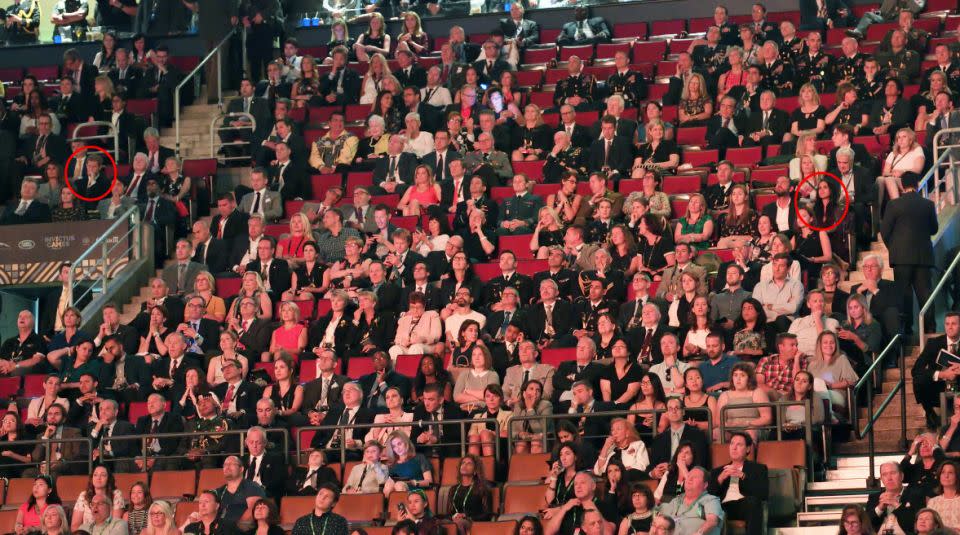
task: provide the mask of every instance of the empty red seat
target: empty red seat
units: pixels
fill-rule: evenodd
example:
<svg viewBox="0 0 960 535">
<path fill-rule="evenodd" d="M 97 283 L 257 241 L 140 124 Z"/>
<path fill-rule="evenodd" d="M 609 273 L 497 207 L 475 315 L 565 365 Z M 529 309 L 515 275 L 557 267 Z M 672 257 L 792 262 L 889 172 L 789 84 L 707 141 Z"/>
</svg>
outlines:
<svg viewBox="0 0 960 535">
<path fill-rule="evenodd" d="M 415 377 L 419 367 L 419 363 L 422 357 L 421 355 L 399 355 L 396 360 L 395 369 L 397 372 L 408 377 Z"/>
<path fill-rule="evenodd" d="M 474 272 L 484 283 L 502 274 L 498 264 L 494 263 L 482 263 L 473 265 Z"/>
<path fill-rule="evenodd" d="M 697 33 L 705 33 L 709 26 L 714 25 L 714 19 L 711 17 L 699 17 L 688 20 L 688 32 L 692 34 Z"/>
<path fill-rule="evenodd" d="M 284 206 L 284 217 L 289 218 L 294 214 L 301 211 L 302 208 L 306 201 L 285 201 Z"/>
<path fill-rule="evenodd" d="M 542 260 L 519 260 L 517 266 L 517 271 L 524 275 L 532 276 L 537 273 L 547 270 L 549 266 L 546 259 Z"/>
<path fill-rule="evenodd" d="M 701 182 L 700 175 L 683 175 L 681 176 L 673 176 L 667 177 L 663 180 L 662 191 L 667 194 L 684 193 L 693 193 L 700 190 Z"/>
<path fill-rule="evenodd" d="M 498 203 L 512 196 L 513 195 L 513 191 L 512 187 L 508 187 L 498 186 L 490 189 L 490 199 Z"/>
<path fill-rule="evenodd" d="M 529 95 L 529 103 L 538 105 L 541 109 L 545 109 L 553 107 L 553 92 L 531 92 Z"/>
<path fill-rule="evenodd" d="M 593 45 L 580 45 L 576 46 L 565 46 L 560 48 L 559 55 L 559 61 L 568 61 L 572 56 L 576 56 L 584 61 L 592 59 L 594 56 L 594 49 Z"/>
<path fill-rule="evenodd" d="M 667 41 L 640 41 L 633 44 L 633 56 L 632 61 L 637 63 L 644 62 L 655 62 L 663 59 L 667 49 Z"/>
<path fill-rule="evenodd" d="M 512 167 L 515 174 L 523 173 L 529 178 L 534 180 L 537 182 L 542 182 L 543 178 L 543 168 L 545 164 L 545 160 L 540 160 L 536 161 L 518 161 L 512 162 Z"/>
<path fill-rule="evenodd" d="M 515 71 L 514 74 L 518 87 L 528 87 L 530 88 L 537 87 L 542 83 L 543 77 L 543 71 L 539 70 L 526 70 L 522 71 Z"/>
<path fill-rule="evenodd" d="M 396 227 L 405 229 L 412 232 L 416 229 L 420 220 L 419 216 L 403 216 L 401 217 L 394 217 L 390 220 Z"/>
<path fill-rule="evenodd" d="M 242 283 L 242 279 L 238 277 L 216 277 L 216 292 L 218 296 L 224 298 L 234 296 L 238 294 Z"/>
<path fill-rule="evenodd" d="M 651 100 L 655 100 L 659 101 L 669 90 L 669 85 L 664 83 L 665 84 L 653 84 L 648 87 L 648 98 Z M 663 120 L 667 120 L 665 116 Z"/>
<path fill-rule="evenodd" d="M 20 389 L 20 377 L 7 377 L 5 378 L 0 378 L 0 397 L 7 399 L 17 396 Z"/>
<path fill-rule="evenodd" d="M 272 362 L 256 362 L 253 367 L 254 370 L 263 370 L 270 378 L 272 383 L 276 381 L 274 365 Z M 297 355 L 290 355 L 296 359 Z"/>
<path fill-rule="evenodd" d="M 373 358 L 364 357 L 350 357 L 347 369 L 347 375 L 353 379 L 358 379 L 362 376 L 374 372 Z"/>
<path fill-rule="evenodd" d="M 754 209 L 758 211 L 762 210 L 765 206 L 776 200 L 776 193 L 759 193 L 754 195 Z"/>
<path fill-rule="evenodd" d="M 686 127 L 676 129 L 676 142 L 680 145 L 704 145 L 705 143 L 706 127 Z"/>
<path fill-rule="evenodd" d="M 556 368 L 561 362 L 576 360 L 576 348 L 544 348 L 541 353 L 541 363 L 550 365 Z"/>
<path fill-rule="evenodd" d="M 762 160 L 762 147 L 747 147 L 745 148 L 732 148 L 727 150 L 726 155 L 726 159 L 738 166 L 743 166 L 752 167 Z"/>
<path fill-rule="evenodd" d="M 686 31 L 685 19 L 679 19 L 655 21 L 651 23 L 650 32 L 650 36 L 663 36 L 676 35 Z"/>
<path fill-rule="evenodd" d="M 544 74 L 544 84 L 549 85 L 555 85 L 561 80 L 568 77 L 570 75 L 566 69 L 548 69 Z M 551 101 L 552 99 L 552 93 L 551 95 Z"/>
<path fill-rule="evenodd" d="M 614 43 L 601 43 L 597 45 L 595 56 L 598 59 L 614 58 L 617 52 L 621 51 L 629 54 L 630 50 L 630 42 L 616 42 Z"/>
<path fill-rule="evenodd" d="M 535 48 L 524 50 L 523 63 L 532 65 L 549 63 L 555 60 L 557 56 L 557 49 L 555 46 L 543 48 Z"/>
<path fill-rule="evenodd" d="M 342 186 L 342 178 L 340 174 L 324 174 L 322 175 L 311 175 L 310 179 L 311 187 L 311 194 L 310 198 L 318 200 L 322 200 L 324 195 L 328 189 L 335 186 L 340 187 Z"/>
<path fill-rule="evenodd" d="M 35 77 L 41 82 L 50 81 L 56 81 L 59 77 L 59 65 L 47 65 L 45 66 L 27 66 L 26 73 Z"/>
<path fill-rule="evenodd" d="M 718 161 L 719 159 L 719 151 L 716 149 L 710 149 L 708 150 L 691 150 L 683 151 L 682 156 L 682 162 L 697 167 L 707 166 Z"/>
<path fill-rule="evenodd" d="M 182 171 L 183 175 L 193 178 L 211 177 L 216 175 L 217 171 L 217 158 L 196 158 L 183 160 L 182 167 Z"/>
<path fill-rule="evenodd" d="M 677 218 L 682 217 L 686 213 L 686 209 L 689 202 L 689 199 L 685 196 L 671 196 L 670 200 L 672 212 L 672 217 Z"/>
<path fill-rule="evenodd" d="M 756 169 L 751 172 L 751 184 L 754 185 L 760 184 L 767 185 L 774 184 L 779 176 L 788 176 L 789 173 L 787 168 L 783 167 L 776 167 L 774 168 L 760 168 Z"/>
<path fill-rule="evenodd" d="M 156 114 L 158 109 L 158 99 L 129 99 L 127 102 L 126 110 L 136 116 L 145 118 L 149 118 Z"/>
<path fill-rule="evenodd" d="M 364 121 L 370 113 L 371 108 L 370 105 L 364 104 L 351 104 L 346 106 L 344 110 L 345 116 L 345 120 L 348 122 L 355 122 Z"/>
<path fill-rule="evenodd" d="M 507 251 L 513 252 L 518 259 L 533 259 L 534 255 L 530 250 L 529 245 L 532 235 L 522 235 L 502 236 L 499 238 L 498 249 L 500 252 Z"/>
<path fill-rule="evenodd" d="M 43 384 L 48 376 L 44 374 L 32 374 L 24 376 L 23 393 L 23 397 L 38 397 L 44 394 Z"/>
<path fill-rule="evenodd" d="M 614 38 L 632 38 L 641 40 L 646 39 L 648 31 L 648 27 L 646 22 L 634 22 L 632 23 L 622 23 L 613 25 L 613 34 Z"/>
<path fill-rule="evenodd" d="M 560 28 L 544 28 L 546 29 L 541 29 L 540 33 L 541 43 L 544 44 L 551 43 L 555 43 L 557 39 L 562 31 Z"/>
</svg>

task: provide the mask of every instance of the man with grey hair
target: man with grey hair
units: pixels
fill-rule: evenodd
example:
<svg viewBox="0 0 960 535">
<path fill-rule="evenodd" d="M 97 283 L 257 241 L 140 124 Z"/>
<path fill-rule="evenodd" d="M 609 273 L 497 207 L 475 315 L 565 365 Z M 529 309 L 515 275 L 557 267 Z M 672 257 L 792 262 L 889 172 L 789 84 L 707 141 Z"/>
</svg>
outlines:
<svg viewBox="0 0 960 535">
<path fill-rule="evenodd" d="M 90 500 L 89 504 L 92 515 L 91 521 L 80 526 L 80 530 L 90 534 L 103 535 L 127 535 L 129 529 L 127 521 L 120 518 L 113 518 L 111 514 L 114 508 L 112 497 L 106 494 L 97 494 Z"/>
<path fill-rule="evenodd" d="M 390 136 L 386 154 L 377 160 L 373 172 L 373 182 L 371 194 L 382 195 L 395 193 L 401 195 L 413 183 L 414 173 L 417 163 L 417 156 L 409 152 L 404 152 L 407 142 L 407 136 L 398 134 Z"/>
<path fill-rule="evenodd" d="M 861 244 L 868 243 L 871 235 L 872 224 L 869 206 L 877 201 L 877 184 L 869 170 L 856 164 L 856 152 L 850 145 L 837 148 L 834 160 L 837 169 L 831 171 L 839 178 L 846 190 L 853 215 L 858 239 Z"/>
<path fill-rule="evenodd" d="M 261 486 L 265 489 L 267 496 L 278 502 L 282 496 L 287 476 L 287 469 L 282 454 L 270 448 L 265 428 L 258 426 L 253 426 L 248 430 L 244 443 L 248 452 L 241 458 L 244 468 L 244 478 Z"/>
<path fill-rule="evenodd" d="M 870 254 L 862 258 L 860 270 L 863 274 L 862 282 L 852 286 L 850 291 L 851 295 L 855 293 L 861 294 L 866 298 L 869 310 L 874 319 L 880 322 L 883 328 L 885 339 L 889 339 L 901 330 L 900 314 L 903 298 L 902 292 L 895 282 L 882 278 L 882 273 L 885 267 L 884 259 L 876 254 Z M 895 362 L 886 364 L 891 367 Z"/>
<path fill-rule="evenodd" d="M 917 513 L 925 504 L 924 492 L 914 484 L 906 488 L 903 483 L 904 477 L 903 471 L 897 462 L 892 461 L 881 464 L 880 469 L 880 479 L 883 489 L 881 493 L 873 493 L 869 497 L 865 508 L 874 530 L 887 535 L 891 534 L 900 535 L 913 531 L 915 520 Z"/>
<path fill-rule="evenodd" d="M 167 400 L 161 394 L 153 393 L 148 396 L 146 404 L 147 414 L 138 418 L 134 434 L 142 435 L 146 434 L 177 433 L 185 431 L 182 417 L 169 412 L 166 404 Z M 155 438 L 147 442 L 146 458 L 138 456 L 135 462 L 138 471 L 153 470 L 175 470 L 179 468 L 180 458 L 167 458 L 176 454 L 180 446 L 180 438 L 174 437 L 172 438 Z"/>
<path fill-rule="evenodd" d="M 595 391 L 599 390 L 600 377 L 604 370 L 603 365 L 595 361 L 597 351 L 596 344 L 591 337 L 583 337 L 578 340 L 576 347 L 575 360 L 566 360 L 560 363 L 552 377 L 553 395 L 551 401 L 554 407 L 558 407 L 561 402 L 571 402 L 573 398 L 572 386 L 581 381 L 590 383 Z"/>
<path fill-rule="evenodd" d="M 160 145 L 160 135 L 156 128 L 149 127 L 144 130 L 143 134 L 143 138 L 147 151 L 148 164 L 147 169 L 150 173 L 159 173 L 167 158 L 175 156 L 174 150 Z"/>
<path fill-rule="evenodd" d="M 311 442 L 310 447 L 314 449 L 329 449 L 331 454 L 339 457 L 341 451 L 346 451 L 346 460 L 360 460 L 363 443 L 363 438 L 370 429 L 361 427 L 352 429 L 338 428 L 333 426 L 347 426 L 368 424 L 373 423 L 374 415 L 372 410 L 361 405 L 363 397 L 363 389 L 357 382 L 351 381 L 342 386 L 342 402 L 331 406 L 320 424 L 329 428 L 318 431 Z"/>
<path fill-rule="evenodd" d="M 624 97 L 619 94 L 614 94 L 607 98 L 605 111 L 600 114 L 600 116 L 609 115 L 615 119 L 615 136 L 623 136 L 632 139 L 637 129 L 637 122 L 633 120 L 622 117 L 626 105 Z M 591 134 L 591 138 L 595 139 L 600 137 L 601 133 L 601 120 L 599 119 L 592 124 Z"/>
<path fill-rule="evenodd" d="M 113 472 L 128 472 L 132 465 L 130 458 L 134 455 L 139 444 L 137 441 L 112 439 L 116 437 L 135 434 L 135 428 L 131 423 L 125 420 L 118 420 L 119 404 L 111 399 L 105 399 L 98 405 L 97 420 L 88 424 L 88 435 L 93 441 L 94 449 L 92 453 L 94 461 L 107 467 Z"/>
<path fill-rule="evenodd" d="M 667 504 L 661 505 L 660 511 L 665 514 L 674 518 L 676 522 L 676 535 L 720 535 L 725 515 L 719 498 L 706 492 L 709 484 L 707 471 L 697 465 L 688 471 L 684 484 L 683 494 L 677 496 Z"/>
<path fill-rule="evenodd" d="M 405 133 L 407 139 L 403 150 L 408 153 L 413 153 L 418 159 L 423 157 L 433 151 L 434 145 L 433 135 L 429 132 L 421 129 L 423 120 L 420 113 L 412 112 L 406 114 L 405 119 L 406 128 Z M 412 87 L 405 90 L 415 97 L 411 99 L 418 101 L 419 97 Z"/>
<path fill-rule="evenodd" d="M 467 176 L 479 175 L 483 176 L 485 184 L 489 187 L 504 182 L 514 176 L 509 156 L 505 152 L 494 149 L 495 141 L 493 134 L 489 132 L 481 132 L 477 138 L 475 145 L 477 150 L 467 153 L 462 160 Z"/>
<path fill-rule="evenodd" d="M 560 506 L 548 509 L 544 512 L 543 517 L 545 521 L 544 532 L 547 535 L 565 534 L 574 533 L 583 518 L 598 513 L 605 519 L 616 520 L 618 513 L 605 501 L 596 500 L 596 482 L 590 472 L 582 471 L 574 475 L 573 486 L 573 496 Z"/>
</svg>

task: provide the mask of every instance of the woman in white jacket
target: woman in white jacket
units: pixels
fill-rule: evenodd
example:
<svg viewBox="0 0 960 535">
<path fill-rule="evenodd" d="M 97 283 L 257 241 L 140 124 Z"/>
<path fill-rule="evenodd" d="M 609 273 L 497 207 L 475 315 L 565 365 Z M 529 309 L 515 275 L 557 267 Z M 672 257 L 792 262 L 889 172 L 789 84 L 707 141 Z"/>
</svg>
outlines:
<svg viewBox="0 0 960 535">
<path fill-rule="evenodd" d="M 627 472 L 624 477 L 628 480 L 639 479 L 649 465 L 649 457 L 645 446 L 634 426 L 624 418 L 616 418 L 611 421 L 611 430 L 599 454 L 593 470 L 594 474 L 601 476 L 605 473 L 607 465 L 619 451 L 620 459 Z"/>
</svg>

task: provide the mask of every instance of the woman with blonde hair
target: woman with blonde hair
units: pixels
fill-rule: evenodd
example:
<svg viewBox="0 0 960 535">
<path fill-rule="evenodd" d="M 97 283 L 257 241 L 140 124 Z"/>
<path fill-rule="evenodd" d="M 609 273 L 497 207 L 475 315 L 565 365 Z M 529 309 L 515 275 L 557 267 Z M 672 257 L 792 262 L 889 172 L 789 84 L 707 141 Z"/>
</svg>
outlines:
<svg viewBox="0 0 960 535">
<path fill-rule="evenodd" d="M 844 410 L 847 408 L 847 390 L 855 385 L 859 378 L 846 355 L 841 351 L 837 334 L 832 331 L 824 330 L 817 337 L 814 356 L 808 363 L 807 370 L 816 379 L 820 379 L 825 385 L 827 391 L 820 389 L 819 394 L 830 400 L 832 408 Z"/>
<path fill-rule="evenodd" d="M 330 38 L 327 44 L 327 49 L 330 51 L 328 55 L 323 61 L 323 65 L 330 65 L 333 61 L 332 55 L 335 48 L 339 46 L 345 47 L 349 50 L 352 50 L 353 42 L 349 35 L 349 28 L 346 22 L 342 19 L 336 19 L 331 23 L 330 30 Z"/>
<path fill-rule="evenodd" d="M 714 222 L 711 216 L 707 211 L 707 204 L 704 196 L 699 193 L 693 193 L 689 198 L 684 216 L 679 219 L 674 231 L 674 240 L 675 244 L 687 243 L 694 249 L 700 251 L 708 248 L 712 240 L 714 228 Z"/>
<path fill-rule="evenodd" d="M 564 231 L 559 219 L 555 210 L 549 206 L 542 206 L 538 213 L 538 222 L 531 237 L 529 247 L 537 259 L 546 259 L 549 255 L 549 248 L 553 246 L 562 246 Z"/>
<path fill-rule="evenodd" d="M 795 157 L 789 161 L 789 175 L 792 180 L 797 181 L 801 180 L 805 176 L 801 172 L 801 157 L 808 156 L 812 158 L 817 171 L 823 171 L 827 169 L 828 161 L 828 157 L 817 153 L 816 148 L 817 134 L 812 131 L 804 131 L 799 134 L 796 142 Z"/>
<path fill-rule="evenodd" d="M 419 488 L 426 488 L 433 484 L 432 466 L 425 456 L 416 452 L 414 445 L 409 437 L 401 431 L 396 431 L 387 438 L 386 463 L 389 469 L 389 477 L 383 487 L 384 496 L 388 496 L 394 491 L 409 491 Z"/>
<path fill-rule="evenodd" d="M 283 301 L 279 306 L 280 324 L 272 333 L 269 351 L 276 359 L 283 350 L 293 355 L 298 355 L 307 347 L 307 327 L 300 322 L 301 314 L 299 306 L 291 301 Z"/>
<path fill-rule="evenodd" d="M 359 104 L 373 104 L 382 88 L 382 82 L 385 77 L 390 75 L 390 71 L 387 60 L 383 54 L 377 53 L 370 56 L 368 69 L 363 78 L 361 86 L 362 91 L 360 97 Z"/>
<path fill-rule="evenodd" d="M 44 535 L 69 535 L 71 532 L 70 525 L 67 520 L 67 516 L 63 506 L 59 504 L 50 504 L 45 509 L 42 516 L 42 526 L 41 533 Z"/>
<path fill-rule="evenodd" d="M 268 320 L 272 319 L 273 313 L 271 300 L 265 289 L 260 273 L 253 271 L 246 271 L 243 275 L 240 290 L 233 300 L 228 311 L 227 317 L 240 317 L 239 303 L 242 298 L 249 297 L 259 304 L 259 310 L 256 317 Z"/>
<path fill-rule="evenodd" d="M 157 500 L 150 505 L 148 523 L 147 527 L 141 532 L 141 535 L 180 535 L 181 531 L 175 525 L 173 509 L 167 501 L 161 500 Z"/>
<path fill-rule="evenodd" d="M 386 25 L 385 20 L 382 14 L 378 12 L 372 12 L 370 16 L 367 30 L 359 36 L 354 46 L 355 53 L 358 61 L 363 62 L 369 61 L 371 55 L 376 53 L 388 55 L 391 48 L 390 37 L 386 30 Z"/>
<path fill-rule="evenodd" d="M 397 38 L 397 44 L 395 55 L 402 50 L 406 50 L 417 56 L 430 53 L 430 38 L 422 28 L 420 16 L 415 11 L 408 11 L 401 15 L 403 22 L 402 30 L 400 34 Z"/>
<path fill-rule="evenodd" d="M 522 145 L 512 152 L 512 161 L 534 161 L 543 159 L 553 146 L 553 130 L 544 123 L 540 107 L 531 103 L 524 107 L 523 114 L 523 119 L 520 123 L 519 136 Z"/>
<path fill-rule="evenodd" d="M 819 136 L 825 131 L 826 125 L 826 112 L 820 103 L 820 97 L 815 86 L 810 83 L 805 83 L 800 89 L 798 93 L 799 97 L 799 107 L 791 114 L 790 119 L 791 123 L 790 134 L 796 138 L 806 131 L 811 131 L 815 136 Z"/>
<path fill-rule="evenodd" d="M 194 283 L 194 293 L 201 296 L 207 304 L 205 310 L 204 317 L 215 321 L 218 323 L 222 323 L 226 317 L 226 308 L 225 301 L 214 293 L 216 288 L 216 284 L 215 277 L 208 271 L 202 271 L 197 276 Z"/>
<path fill-rule="evenodd" d="M 658 120 L 654 120 L 646 123 L 646 142 L 638 146 L 637 155 L 632 166 L 631 178 L 642 179 L 647 171 L 652 167 L 658 171 L 675 169 L 680 163 L 680 151 L 678 145 L 673 141 L 665 138 L 666 128 L 663 122 Z"/>
<path fill-rule="evenodd" d="M 717 87 L 717 102 L 719 102 L 735 87 L 746 85 L 746 75 L 744 57 L 744 49 L 738 46 L 732 46 L 727 48 L 726 53 L 726 59 L 729 68 L 724 73 L 719 76 Z"/>
<path fill-rule="evenodd" d="M 212 386 L 225 382 L 222 372 L 222 365 L 229 361 L 235 361 L 238 365 L 241 371 L 241 377 L 246 378 L 249 368 L 248 358 L 237 351 L 238 335 L 233 331 L 228 329 L 221 332 L 219 339 L 219 346 L 222 353 L 211 358 L 208 366 L 206 382 Z"/>
<path fill-rule="evenodd" d="M 281 239 L 278 244 L 275 258 L 285 260 L 296 265 L 303 262 L 303 247 L 305 243 L 314 240 L 313 233 L 313 227 L 308 218 L 303 212 L 297 212 L 290 216 L 289 229 L 289 235 L 285 238 Z"/>
<path fill-rule="evenodd" d="M 439 204 L 441 197 L 441 188 L 434 180 L 433 171 L 430 166 L 420 164 L 415 170 L 413 187 L 408 187 L 397 206 L 404 216 L 421 216 L 422 209 Z"/>
<path fill-rule="evenodd" d="M 899 197 L 902 190 L 900 177 L 905 172 L 913 172 L 919 174 L 923 171 L 925 163 L 925 157 L 922 146 L 917 143 L 915 132 L 909 128 L 902 128 L 896 132 L 892 149 L 885 159 L 880 180 L 884 191 L 891 200 Z"/>
<path fill-rule="evenodd" d="M 703 126 L 713 114 L 713 105 L 704 80 L 703 76 L 698 73 L 689 75 L 682 90 L 678 108 L 679 126 L 683 127 L 696 126 Z"/>
<path fill-rule="evenodd" d="M 95 78 L 96 107 L 92 110 L 92 114 L 89 119 L 91 121 L 110 121 L 112 113 L 112 100 L 115 93 L 114 85 L 112 79 L 103 73 Z"/>
</svg>

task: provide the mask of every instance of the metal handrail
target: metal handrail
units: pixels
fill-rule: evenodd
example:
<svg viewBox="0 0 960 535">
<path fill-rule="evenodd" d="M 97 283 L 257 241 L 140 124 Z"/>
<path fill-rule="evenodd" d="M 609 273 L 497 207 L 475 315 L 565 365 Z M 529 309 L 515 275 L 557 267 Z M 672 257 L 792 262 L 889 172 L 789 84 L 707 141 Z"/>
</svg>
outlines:
<svg viewBox="0 0 960 535">
<path fill-rule="evenodd" d="M 56 443 L 61 444 L 78 442 L 87 444 L 87 459 L 77 459 L 65 460 L 59 461 L 63 464 L 74 465 L 81 463 L 86 463 L 88 473 L 91 473 L 93 468 L 92 449 L 92 440 L 88 437 L 62 438 L 51 438 L 45 439 L 41 438 L 26 440 L 18 440 L 4 443 L 4 449 L 8 450 L 13 449 L 20 445 L 44 445 L 45 452 L 43 461 L 24 463 L 8 463 L 7 466 L 25 466 L 23 467 L 35 466 L 40 470 L 40 465 L 46 465 L 46 474 L 50 474 L 51 454 L 51 445 Z"/>
<path fill-rule="evenodd" d="M 651 429 L 651 436 L 655 437 L 658 433 L 658 415 L 666 413 L 666 409 L 639 409 L 635 410 L 602 411 L 578 414 L 579 413 L 556 413 L 536 415 L 519 415 L 511 416 L 507 421 L 507 429 L 512 429 L 513 422 L 541 420 L 545 430 L 547 427 L 546 422 L 556 420 L 567 420 L 583 418 L 591 418 L 611 419 L 615 417 L 624 417 L 632 415 L 653 415 L 655 423 Z M 707 416 L 708 429 L 713 429 L 713 416 L 709 409 L 705 407 L 693 407 L 684 409 L 685 414 L 693 412 L 705 412 Z M 512 432 L 508 432 L 508 458 L 512 458 L 514 450 L 514 442 L 518 440 Z M 544 432 L 541 439 L 544 451 L 548 451 L 547 441 L 550 437 Z M 587 438 L 598 438 L 596 437 L 583 437 Z"/>
<path fill-rule="evenodd" d="M 132 251 L 134 260 L 139 260 L 141 253 L 140 214 L 138 207 L 133 206 L 117 218 L 115 222 L 82 253 L 72 261 L 72 267 L 68 272 L 68 286 L 70 290 L 70 305 L 74 306 L 86 295 L 93 292 L 96 284 L 91 285 L 79 296 L 75 295 L 74 289 L 77 282 L 74 273 L 75 269 L 80 269 L 83 275 L 95 275 L 95 266 L 92 271 L 83 267 L 83 261 L 92 255 L 99 248 L 101 256 L 100 260 L 101 276 L 100 280 L 102 293 L 107 293 L 109 275 L 107 263 L 110 253 L 125 240 L 130 243 L 123 255 L 128 255 Z M 129 229 L 122 235 L 117 237 L 117 243 L 111 247 L 108 242 L 111 238 L 112 233 L 124 222 L 129 222 Z M 87 276 L 80 280 L 87 280 Z"/>
<path fill-rule="evenodd" d="M 469 444 L 466 430 L 474 424 L 482 423 L 495 425 L 496 436 L 500 436 L 500 423 L 495 419 L 487 419 L 466 418 L 462 419 L 444 419 L 437 422 L 423 420 L 407 422 L 379 423 L 362 423 L 309 426 L 297 427 L 297 434 L 295 442 L 296 459 L 299 463 L 303 452 L 313 450 L 309 446 L 305 449 L 301 447 L 301 436 L 304 431 L 320 431 L 329 430 L 338 431 L 342 434 L 345 430 L 383 428 L 410 428 L 437 425 L 445 426 L 457 424 L 460 428 L 460 440 L 461 456 L 466 455 Z M 339 446 L 341 462 L 346 462 L 346 457 L 347 448 L 344 440 L 339 440 Z M 494 459 L 499 462 L 500 455 L 499 440 L 495 442 Z M 439 442 L 428 447 L 437 447 L 452 446 L 458 443 L 450 442 Z"/>
<path fill-rule="evenodd" d="M 102 134 L 86 136 L 75 136 L 67 140 L 69 142 L 76 141 L 99 140 L 113 138 L 113 150 L 107 152 L 111 152 L 116 159 L 119 155 L 119 135 L 118 128 L 108 121 L 90 121 L 75 125 L 73 132 L 75 133 L 85 127 L 105 127 L 109 130 L 107 134 Z"/>
<path fill-rule="evenodd" d="M 216 72 L 217 80 L 217 94 L 218 106 L 221 112 L 223 108 L 222 65 L 222 56 L 223 48 L 233 37 L 241 26 L 234 26 L 226 35 L 198 64 L 191 72 L 184 77 L 176 87 L 174 91 L 174 115 L 175 137 L 175 154 L 179 159 L 180 155 L 181 136 L 180 129 L 181 99 L 180 94 L 182 88 L 189 82 L 194 79 L 205 65 L 215 56 L 217 64 Z M 195 82 L 196 87 L 199 87 L 199 77 Z M 244 48 L 246 38 L 242 38 Z M 243 33 L 245 35 L 245 29 Z"/>
<path fill-rule="evenodd" d="M 249 145 L 251 148 L 249 157 L 253 160 L 253 136 L 256 131 L 257 124 L 255 118 L 252 114 L 245 112 L 228 112 L 213 117 L 210 124 L 210 156 L 216 159 L 218 152 L 216 145 L 220 138 L 214 133 L 226 131 L 238 131 L 249 130 L 251 135 L 251 141 L 232 142 L 230 145 L 236 146 L 241 145 Z M 241 126 L 225 126 L 227 118 L 240 118 L 245 119 L 248 124 Z M 239 159 L 247 158 L 246 156 L 236 157 L 232 157 L 225 155 L 224 160 Z M 220 143 L 220 148 L 227 145 L 223 143 Z M 219 126 L 216 124 L 220 121 L 222 121 Z"/>
<path fill-rule="evenodd" d="M 955 256 L 926 301 L 921 308 L 918 315 L 919 321 L 918 325 L 919 343 L 921 352 L 925 347 L 926 342 L 925 337 L 925 327 L 924 316 L 933 305 L 935 301 L 945 286 L 946 282 L 953 276 L 960 264 L 960 254 Z"/>
<path fill-rule="evenodd" d="M 813 431 L 811 399 L 802 400 L 782 400 L 763 403 L 752 403 L 732 405 L 728 404 L 720 409 L 720 425 L 719 442 L 724 444 L 726 434 L 728 430 L 741 431 L 767 429 L 775 429 L 778 441 L 782 440 L 783 426 L 777 422 L 785 422 L 784 411 L 788 406 L 803 406 L 805 411 L 804 422 L 803 426 L 805 435 L 805 454 L 808 468 L 813 466 L 813 452 L 812 443 Z M 726 426 L 724 416 L 727 411 L 748 408 L 765 408 L 763 407 L 774 408 L 776 413 L 771 424 L 766 426 L 749 427 L 735 426 Z M 813 470 L 807 468 L 806 475 L 808 480 L 812 479 Z"/>
<path fill-rule="evenodd" d="M 901 417 L 901 447 L 906 448 L 906 403 L 905 360 L 903 356 L 903 344 L 900 343 L 903 334 L 898 333 L 890 340 L 885 348 L 874 360 L 853 388 L 852 400 L 850 410 L 853 429 L 858 439 L 867 438 L 868 442 L 869 477 L 866 484 L 870 487 L 875 487 L 874 469 L 876 452 L 874 426 L 896 395 L 900 393 Z M 898 362 L 901 377 L 874 412 L 873 395 L 875 391 L 875 372 L 878 366 L 889 357 L 891 351 L 899 351 Z M 867 425 L 861 430 L 859 424 L 859 416 L 858 395 L 865 386 L 869 395 L 869 399 L 867 403 Z"/>
<path fill-rule="evenodd" d="M 919 184 L 916 190 L 929 199 L 929 197 L 926 192 L 929 181 L 933 180 L 933 194 L 936 206 L 939 211 L 940 205 L 940 184 L 945 181 L 941 175 L 941 169 L 944 165 L 952 166 L 956 163 L 953 160 L 953 149 L 960 148 L 960 144 L 941 144 L 941 139 L 949 135 L 956 135 L 960 134 L 960 128 L 954 127 L 940 130 L 934 135 L 933 144 L 933 154 L 936 160 Z M 960 194 L 960 184 L 957 183 L 958 178 L 955 172 L 953 176 L 954 183 L 953 194 L 955 197 Z M 950 162 L 944 162 L 949 158 Z"/>
<path fill-rule="evenodd" d="M 185 454 L 173 455 L 154 455 L 150 453 L 148 444 L 154 439 L 183 438 L 190 438 L 212 434 L 207 432 L 185 432 L 154 433 L 123 435 L 114 435 L 105 440 L 115 444 L 137 440 L 141 441 L 140 455 L 132 457 L 110 457 L 109 461 L 135 461 L 141 459 L 177 459 L 186 458 Z M 223 437 L 236 435 L 240 437 L 239 452 L 232 451 L 204 454 L 207 457 L 225 457 L 236 454 L 243 455 L 245 450 L 245 436 L 250 429 L 227 429 L 222 431 L 217 431 L 215 435 Z M 289 450 L 289 430 L 285 428 L 266 428 L 266 432 L 268 436 L 272 434 L 281 434 L 283 438 L 283 449 L 284 461 L 288 460 Z M 103 457 L 103 438 L 95 449 L 100 452 L 101 459 Z M 144 471 L 146 471 L 146 464 L 144 464 Z"/>
</svg>

